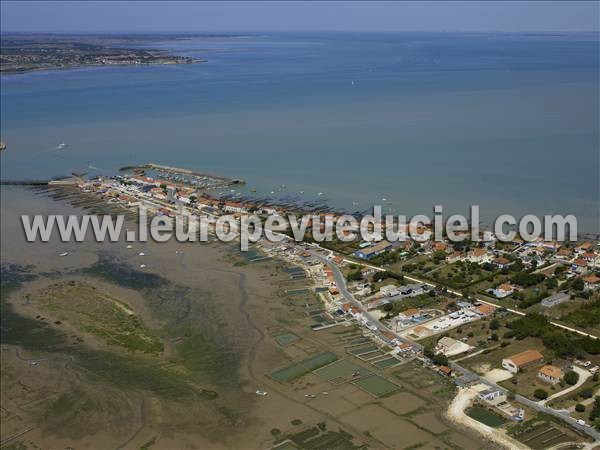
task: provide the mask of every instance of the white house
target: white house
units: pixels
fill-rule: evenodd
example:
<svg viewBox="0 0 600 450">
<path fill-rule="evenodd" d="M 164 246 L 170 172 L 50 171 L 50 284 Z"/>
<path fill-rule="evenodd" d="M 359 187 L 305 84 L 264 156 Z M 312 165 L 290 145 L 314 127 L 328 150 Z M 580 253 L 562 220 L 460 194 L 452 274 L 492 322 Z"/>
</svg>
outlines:
<svg viewBox="0 0 600 450">
<path fill-rule="evenodd" d="M 546 365 L 539 369 L 538 374 L 538 378 L 545 382 L 552 384 L 556 384 L 560 382 L 564 375 L 563 371 L 559 368 L 555 366 L 551 365 Z"/>
<path fill-rule="evenodd" d="M 469 252 L 467 257 L 468 261 L 477 263 L 481 264 L 492 261 L 493 257 L 492 255 L 488 253 L 486 249 L 482 248 L 477 248 Z"/>
<path fill-rule="evenodd" d="M 507 283 L 504 283 L 496 288 L 489 291 L 496 297 L 499 298 L 503 298 L 508 296 L 512 294 L 515 290 L 513 286 Z"/>
<path fill-rule="evenodd" d="M 583 278 L 585 289 L 595 290 L 599 288 L 600 288 L 600 277 L 599 277 L 594 274 L 590 274 L 590 275 L 583 277 Z"/>
<path fill-rule="evenodd" d="M 398 289 L 396 286 L 392 285 L 385 285 L 387 286 L 382 286 L 379 291 L 382 295 L 387 296 L 394 296 L 399 294 Z"/>
<path fill-rule="evenodd" d="M 482 400 L 492 403 L 497 403 L 505 399 L 505 395 L 500 389 L 496 388 L 490 388 L 483 391 L 479 392 L 478 397 Z"/>
<path fill-rule="evenodd" d="M 519 370 L 542 361 L 543 361 L 543 355 L 539 351 L 533 350 L 527 350 L 512 356 L 502 359 L 502 367 L 512 373 L 517 373 Z"/>
</svg>

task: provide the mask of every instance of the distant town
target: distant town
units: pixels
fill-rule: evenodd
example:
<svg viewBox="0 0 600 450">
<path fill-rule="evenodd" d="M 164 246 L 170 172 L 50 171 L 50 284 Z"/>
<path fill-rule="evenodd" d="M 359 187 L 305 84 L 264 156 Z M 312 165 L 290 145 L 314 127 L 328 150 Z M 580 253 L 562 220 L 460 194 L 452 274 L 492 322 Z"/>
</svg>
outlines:
<svg viewBox="0 0 600 450">
<path fill-rule="evenodd" d="M 16 34 L 2 36 L 2 43 L 0 51 L 0 73 L 5 74 L 22 73 L 39 70 L 67 69 L 92 66 L 168 64 L 187 64 L 205 61 L 201 59 L 172 55 L 164 51 L 141 47 L 150 46 L 151 42 L 162 41 L 170 38 L 146 35 L 134 36 L 70 35 L 43 35 Z"/>
</svg>

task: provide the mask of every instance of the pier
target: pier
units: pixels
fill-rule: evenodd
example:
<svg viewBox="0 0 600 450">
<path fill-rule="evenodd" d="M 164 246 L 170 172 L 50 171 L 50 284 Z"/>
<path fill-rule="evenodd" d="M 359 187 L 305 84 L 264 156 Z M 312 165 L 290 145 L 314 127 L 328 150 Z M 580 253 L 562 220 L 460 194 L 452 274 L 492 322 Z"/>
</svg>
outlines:
<svg viewBox="0 0 600 450">
<path fill-rule="evenodd" d="M 0 186 L 39 186 L 46 185 L 50 186 L 57 185 L 75 185 L 79 184 L 83 180 L 72 178 L 68 178 L 66 179 L 48 179 L 44 180 L 40 179 L 34 179 L 26 180 L 28 179 L 16 180 L 0 180 Z"/>
<path fill-rule="evenodd" d="M 53 180 L 0 180 L 0 185 L 13 186 L 32 186 L 47 185 Z"/>
</svg>

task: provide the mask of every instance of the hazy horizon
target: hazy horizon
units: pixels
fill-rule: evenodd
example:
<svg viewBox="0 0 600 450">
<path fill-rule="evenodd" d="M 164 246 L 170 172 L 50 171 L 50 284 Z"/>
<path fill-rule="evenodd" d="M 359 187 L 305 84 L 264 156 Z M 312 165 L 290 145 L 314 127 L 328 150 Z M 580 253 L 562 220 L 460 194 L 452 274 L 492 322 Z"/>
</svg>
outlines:
<svg viewBox="0 0 600 450">
<path fill-rule="evenodd" d="M 496 32 L 519 33 L 528 32 L 551 33 L 597 33 L 599 29 L 599 2 L 531 1 L 491 1 L 481 2 L 459 1 L 395 2 L 295 2 L 244 1 L 212 2 L 156 2 L 136 1 L 114 2 L 92 1 L 88 2 L 54 1 L 2 1 L 0 5 L 3 34 L 20 32 L 29 33 L 195 33 L 311 31 L 328 32 L 376 32 Z"/>
</svg>

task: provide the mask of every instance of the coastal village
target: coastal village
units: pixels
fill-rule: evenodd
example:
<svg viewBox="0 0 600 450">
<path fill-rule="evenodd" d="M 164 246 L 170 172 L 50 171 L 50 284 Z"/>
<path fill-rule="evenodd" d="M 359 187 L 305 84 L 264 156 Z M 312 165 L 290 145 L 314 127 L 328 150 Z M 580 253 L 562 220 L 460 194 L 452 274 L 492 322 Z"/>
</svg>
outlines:
<svg viewBox="0 0 600 450">
<path fill-rule="evenodd" d="M 143 49 L 135 45 L 148 38 L 137 36 L 124 36 L 118 39 L 97 35 L 80 36 L 76 38 L 58 35 L 38 35 L 8 34 L 3 36 L 1 44 L 0 69 L 0 74 L 12 74 L 43 70 L 52 70 L 85 67 L 97 67 L 131 65 L 136 66 L 152 64 L 167 65 L 196 63 L 205 61 L 200 59 L 174 55 L 160 50 Z"/>
<path fill-rule="evenodd" d="M 449 419 L 475 429 L 500 445 L 516 448 L 545 448 L 568 441 L 591 442 L 600 438 L 600 242 L 590 239 L 572 243 L 515 240 L 507 244 L 493 239 L 483 242 L 419 242 L 409 239 L 403 242 L 296 242 L 285 232 L 284 242 L 259 241 L 251 251 L 250 262 L 273 257 L 289 263 L 291 279 L 306 278 L 312 280 L 314 293 L 323 304 L 310 328 L 316 333 L 348 328 L 358 330 L 345 348 L 349 358 L 341 360 L 327 353 L 272 373 L 272 380 L 289 384 L 311 372 L 335 384 L 334 379 L 347 380 L 379 399 L 392 394 L 398 388 L 384 376 L 384 371 L 416 363 L 430 370 L 437 378 L 455 386 L 456 391 L 447 413 Z M 286 215 L 290 210 L 276 204 L 220 197 L 213 193 L 242 182 L 169 167 L 149 165 L 118 176 L 81 180 L 76 184 L 79 192 L 113 206 L 130 210 L 144 203 L 151 215 L 181 216 L 208 215 L 213 233 L 216 220 L 222 214 Z M 352 362 L 353 358 L 370 366 L 368 371 Z M 257 388 L 257 395 L 268 396 L 268 389 Z M 337 213 L 315 212 L 317 218 Z M 151 266 L 152 260 L 145 260 L 140 269 Z M 318 394 L 306 394 L 311 400 Z"/>
</svg>

